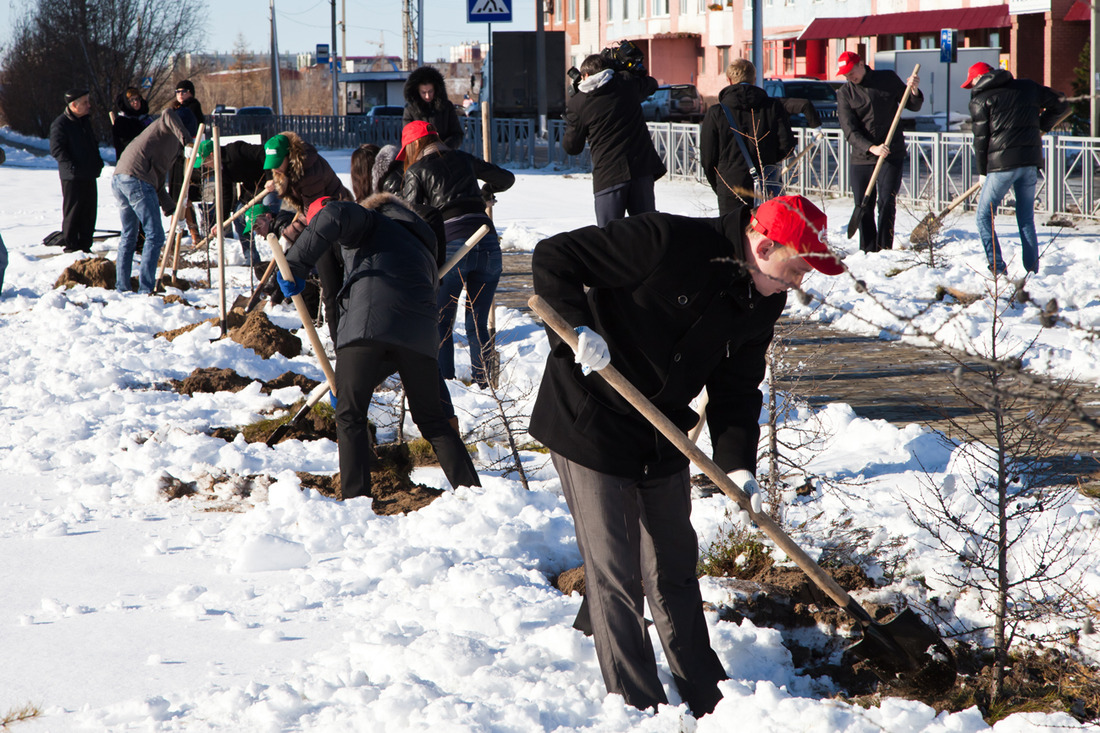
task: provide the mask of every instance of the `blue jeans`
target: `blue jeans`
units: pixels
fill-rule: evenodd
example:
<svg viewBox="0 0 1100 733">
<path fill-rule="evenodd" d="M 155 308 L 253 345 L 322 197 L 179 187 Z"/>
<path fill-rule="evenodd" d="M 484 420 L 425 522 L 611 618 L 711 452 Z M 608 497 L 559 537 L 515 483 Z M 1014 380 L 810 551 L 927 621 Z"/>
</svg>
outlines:
<svg viewBox="0 0 1100 733">
<path fill-rule="evenodd" d="M 146 236 L 139 274 L 139 293 L 150 294 L 155 290 L 158 261 L 165 238 L 157 192 L 151 184 L 124 174 L 115 174 L 112 178 L 112 190 L 119 204 L 122 227 L 116 262 L 116 289 L 123 292 L 131 292 L 130 279 L 139 225 L 143 228 Z"/>
<path fill-rule="evenodd" d="M 465 286 L 467 296 L 465 320 L 467 341 L 470 345 L 473 379 L 482 387 L 488 386 L 488 376 L 485 372 L 483 355 L 492 347 L 488 331 L 488 318 L 502 271 L 502 257 L 496 232 L 492 230 L 443 278 L 438 292 L 437 303 L 440 310 L 439 332 L 440 336 L 439 365 L 442 376 L 447 379 L 455 379 L 453 331 L 459 296 Z M 447 243 L 447 258 L 452 257 L 465 243 L 461 240 L 455 240 Z"/>
<path fill-rule="evenodd" d="M 1011 187 L 1014 192 L 1015 200 L 1015 213 L 1022 244 L 1022 258 L 1025 269 L 1032 273 L 1038 272 L 1039 258 L 1038 243 L 1034 222 L 1034 206 L 1037 181 L 1037 167 L 1028 166 L 1019 168 L 988 173 L 979 196 L 977 212 L 977 226 L 991 271 L 1003 274 L 1006 270 L 999 243 L 993 225 L 993 215 Z"/>
</svg>

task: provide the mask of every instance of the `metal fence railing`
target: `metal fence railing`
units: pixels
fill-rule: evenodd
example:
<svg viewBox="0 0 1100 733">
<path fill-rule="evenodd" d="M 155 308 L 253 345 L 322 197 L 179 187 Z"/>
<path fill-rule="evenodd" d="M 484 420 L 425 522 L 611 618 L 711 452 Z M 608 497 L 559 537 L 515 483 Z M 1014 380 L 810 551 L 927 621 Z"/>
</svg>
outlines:
<svg viewBox="0 0 1100 733">
<path fill-rule="evenodd" d="M 905 132 L 908 155 L 898 201 L 922 210 L 941 209 L 978 180 L 971 133 L 949 132 Z M 1044 163 L 1040 170 L 1034 206 L 1037 212 L 1100 219 L 1100 138 L 1076 137 L 1061 132 L 1044 136 Z M 265 136 L 281 130 L 294 130 L 320 148 L 353 148 L 365 142 L 400 144 L 401 118 L 305 116 L 250 117 L 218 115 L 222 135 L 258 133 Z M 493 163 L 518 168 L 548 167 L 554 170 L 592 170 L 588 147 L 579 155 L 567 155 L 561 145 L 566 126 L 563 120 L 549 120 L 546 137 L 538 136 L 536 120 L 523 118 L 493 119 L 490 140 Z M 818 197 L 850 196 L 848 147 L 839 129 L 825 129 L 822 139 L 787 172 L 784 185 L 788 192 Z M 646 123 L 655 146 L 666 166 L 669 178 L 703 181 L 699 152 L 699 125 L 682 123 Z M 483 158 L 481 117 L 459 117 L 465 133 L 461 148 Z M 799 151 L 811 139 L 808 129 L 795 128 Z M 1004 202 L 1003 211 L 1010 212 L 1015 204 L 1011 197 Z M 967 205 L 976 206 L 976 195 Z"/>
</svg>

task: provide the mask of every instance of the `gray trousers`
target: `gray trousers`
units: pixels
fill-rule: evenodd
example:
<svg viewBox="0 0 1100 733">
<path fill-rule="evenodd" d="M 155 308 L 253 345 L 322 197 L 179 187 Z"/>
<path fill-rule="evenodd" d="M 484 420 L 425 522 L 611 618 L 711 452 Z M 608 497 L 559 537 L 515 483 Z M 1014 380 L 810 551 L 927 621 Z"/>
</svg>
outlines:
<svg viewBox="0 0 1100 733">
<path fill-rule="evenodd" d="M 630 705 L 644 710 L 668 702 L 660 682 L 643 612 L 646 598 L 680 695 L 696 716 L 711 712 L 721 696 L 716 683 L 728 677 L 710 645 L 697 576 L 698 541 L 690 522 L 691 498 L 687 471 L 657 479 L 634 480 L 604 474 L 584 467 L 551 452 L 575 526 L 578 545 L 585 564 L 586 595 L 596 650 L 607 691 L 622 695 Z"/>
</svg>

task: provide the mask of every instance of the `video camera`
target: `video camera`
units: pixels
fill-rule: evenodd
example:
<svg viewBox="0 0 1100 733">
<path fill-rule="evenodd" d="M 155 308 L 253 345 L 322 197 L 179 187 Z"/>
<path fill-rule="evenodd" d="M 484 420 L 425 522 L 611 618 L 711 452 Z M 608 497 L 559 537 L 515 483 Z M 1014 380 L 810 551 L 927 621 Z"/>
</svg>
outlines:
<svg viewBox="0 0 1100 733">
<path fill-rule="evenodd" d="M 644 54 L 632 41 L 623 39 L 617 47 L 608 47 L 603 49 L 599 55 L 604 59 L 605 66 L 616 72 L 625 71 L 642 75 L 647 73 L 644 63 Z M 567 70 L 567 75 L 571 81 L 571 94 L 576 92 L 581 79 L 581 74 L 575 66 Z"/>
</svg>

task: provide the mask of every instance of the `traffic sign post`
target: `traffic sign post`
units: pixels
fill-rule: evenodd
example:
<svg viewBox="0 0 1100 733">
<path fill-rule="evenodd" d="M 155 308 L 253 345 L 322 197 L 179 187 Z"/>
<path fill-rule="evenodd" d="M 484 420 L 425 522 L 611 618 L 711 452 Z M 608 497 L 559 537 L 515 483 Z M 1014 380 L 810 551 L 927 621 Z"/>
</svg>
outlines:
<svg viewBox="0 0 1100 733">
<path fill-rule="evenodd" d="M 950 74 L 951 64 L 958 61 L 957 40 L 957 29 L 942 29 L 940 34 L 941 44 L 941 63 L 946 63 L 946 79 L 947 83 L 945 121 L 945 131 L 950 131 L 950 116 L 951 112 L 950 101 L 952 83 Z"/>
<path fill-rule="evenodd" d="M 512 22 L 512 0 L 467 0 L 468 7 L 467 22 Z"/>
</svg>

